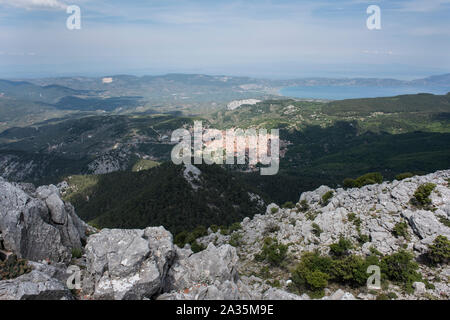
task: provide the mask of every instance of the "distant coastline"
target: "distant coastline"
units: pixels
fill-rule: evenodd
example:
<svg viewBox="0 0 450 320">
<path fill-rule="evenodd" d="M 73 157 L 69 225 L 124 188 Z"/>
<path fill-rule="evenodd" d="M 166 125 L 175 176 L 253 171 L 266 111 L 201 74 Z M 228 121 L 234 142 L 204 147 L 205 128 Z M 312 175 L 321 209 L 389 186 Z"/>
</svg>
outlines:
<svg viewBox="0 0 450 320">
<path fill-rule="evenodd" d="M 334 85 L 321 85 L 319 86 L 292 86 L 280 88 L 278 92 L 281 96 L 288 97 L 308 99 L 316 99 L 335 100 L 361 98 L 370 98 L 392 96 L 407 94 L 427 93 L 443 95 L 450 92 L 450 86 L 446 87 L 422 86 L 360 86 L 342 85 L 338 86 Z"/>
</svg>

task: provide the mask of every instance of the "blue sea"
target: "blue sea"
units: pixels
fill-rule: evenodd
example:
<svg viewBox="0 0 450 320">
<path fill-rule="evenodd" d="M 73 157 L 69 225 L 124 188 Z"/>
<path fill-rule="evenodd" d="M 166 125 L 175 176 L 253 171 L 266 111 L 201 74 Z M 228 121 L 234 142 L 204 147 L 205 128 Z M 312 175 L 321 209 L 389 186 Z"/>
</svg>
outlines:
<svg viewBox="0 0 450 320">
<path fill-rule="evenodd" d="M 369 98 L 391 96 L 406 94 L 426 93 L 439 94 L 445 94 L 450 91 L 450 87 L 433 87 L 429 86 L 419 87 L 406 86 L 396 87 L 388 86 L 390 87 L 370 86 L 302 86 L 298 87 L 285 87 L 280 90 L 280 94 L 288 97 L 321 99 L 336 100 L 358 98 Z"/>
</svg>

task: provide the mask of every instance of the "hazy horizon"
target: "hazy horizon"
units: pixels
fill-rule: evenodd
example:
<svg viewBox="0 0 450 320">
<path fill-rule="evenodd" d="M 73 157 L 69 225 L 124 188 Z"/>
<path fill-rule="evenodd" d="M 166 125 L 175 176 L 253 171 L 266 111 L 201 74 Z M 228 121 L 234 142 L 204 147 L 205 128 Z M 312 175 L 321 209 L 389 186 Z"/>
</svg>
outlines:
<svg viewBox="0 0 450 320">
<path fill-rule="evenodd" d="M 0 78 L 30 78 L 64 76 L 121 74 L 150 75 L 172 73 L 220 74 L 277 79 L 313 77 L 369 77 L 402 79 L 407 80 L 450 72 L 450 0 L 402 1 L 321 0 L 312 2 L 286 0 L 270 1 L 221 1 L 190 0 L 144 1 L 135 0 L 124 3 L 114 0 L 0 0 Z M 69 30 L 65 24 L 70 15 L 65 11 L 68 5 L 78 5 L 81 11 L 81 30 Z M 370 14 L 366 12 L 369 5 L 379 5 L 381 12 L 381 30 L 369 30 L 365 23 Z"/>
</svg>

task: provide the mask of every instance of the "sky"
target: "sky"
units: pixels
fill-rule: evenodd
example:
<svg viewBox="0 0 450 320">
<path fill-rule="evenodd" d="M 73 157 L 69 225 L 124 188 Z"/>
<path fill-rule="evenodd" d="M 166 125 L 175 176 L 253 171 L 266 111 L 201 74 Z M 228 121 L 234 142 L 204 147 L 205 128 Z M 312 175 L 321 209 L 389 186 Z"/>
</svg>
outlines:
<svg viewBox="0 0 450 320">
<path fill-rule="evenodd" d="M 0 0 L 0 78 L 17 78 L 57 76 L 132 74 L 198 73 L 249 76 L 271 78 L 333 77 L 382 77 L 409 79 L 450 72 L 450 0 L 374 0 L 370 1 L 354 0 L 164 0 Z M 70 4 L 79 6 L 81 14 L 81 30 L 69 30 L 65 24 L 70 15 L 65 11 Z M 369 5 L 378 5 L 381 13 L 381 30 L 368 30 L 366 22 L 370 15 L 366 11 Z"/>
</svg>

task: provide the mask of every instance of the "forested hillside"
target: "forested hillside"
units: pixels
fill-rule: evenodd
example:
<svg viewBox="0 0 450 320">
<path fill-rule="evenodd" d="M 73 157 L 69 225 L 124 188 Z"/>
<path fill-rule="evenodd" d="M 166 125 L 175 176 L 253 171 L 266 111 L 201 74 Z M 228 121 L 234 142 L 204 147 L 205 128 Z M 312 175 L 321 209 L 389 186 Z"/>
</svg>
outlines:
<svg viewBox="0 0 450 320">
<path fill-rule="evenodd" d="M 185 230 L 191 230 L 201 225 L 208 227 L 213 224 L 228 226 L 235 222 L 264 211 L 265 202 L 262 197 L 252 192 L 256 189 L 246 184 L 242 180 L 216 165 L 202 165 L 188 169 L 183 165 L 176 166 L 169 161 L 156 167 L 138 172 L 117 172 L 103 175 L 77 176 L 71 176 L 66 179 L 69 186 L 65 191 L 65 199 L 73 203 L 78 213 L 83 219 L 101 227 L 119 228 L 142 228 L 163 225 L 175 234 Z"/>
</svg>

